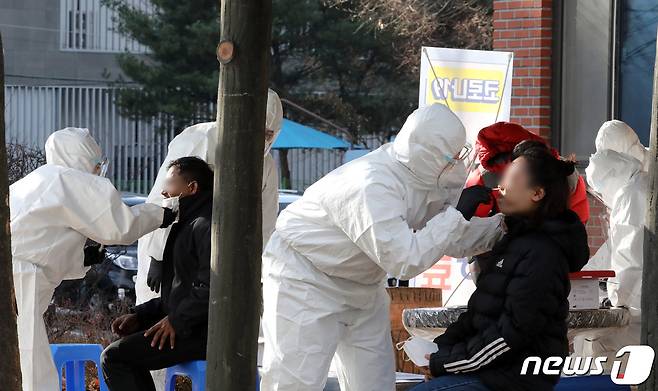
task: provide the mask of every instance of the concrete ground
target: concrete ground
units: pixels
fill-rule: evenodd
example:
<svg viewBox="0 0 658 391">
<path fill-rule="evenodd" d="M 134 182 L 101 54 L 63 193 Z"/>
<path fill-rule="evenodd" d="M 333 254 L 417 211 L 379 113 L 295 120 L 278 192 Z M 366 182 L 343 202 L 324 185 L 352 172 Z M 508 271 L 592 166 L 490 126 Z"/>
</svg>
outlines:
<svg viewBox="0 0 658 391">
<path fill-rule="evenodd" d="M 323 391 L 341 391 L 339 385 L 338 380 L 336 376 L 332 374 L 328 378 L 327 383 Z M 409 390 L 419 382 L 411 382 L 404 380 L 400 380 L 400 374 L 398 374 L 398 382 L 396 386 L 396 391 L 404 391 Z"/>
</svg>

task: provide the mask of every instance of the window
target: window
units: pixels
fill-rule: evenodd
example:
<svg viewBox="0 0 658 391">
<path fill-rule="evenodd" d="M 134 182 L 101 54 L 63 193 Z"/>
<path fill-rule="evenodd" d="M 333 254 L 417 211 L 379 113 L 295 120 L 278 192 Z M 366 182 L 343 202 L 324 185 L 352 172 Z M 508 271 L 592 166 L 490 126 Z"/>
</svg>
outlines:
<svg viewBox="0 0 658 391">
<path fill-rule="evenodd" d="M 611 57 L 610 53 L 611 41 L 612 11 L 611 2 L 595 0 L 560 1 L 563 6 L 561 17 L 561 83 L 559 103 L 560 117 L 560 152 L 565 156 L 575 153 L 579 161 L 587 162 L 590 154 L 594 152 L 594 139 L 601 124 L 609 118 L 611 75 L 609 71 Z"/>
<path fill-rule="evenodd" d="M 102 4 L 102 0 L 60 0 L 60 50 L 120 53 L 118 52 L 146 53 L 149 49 L 119 32 L 115 21 L 116 15 L 112 10 Z M 152 6 L 148 0 L 125 0 L 130 6 L 152 13 Z"/>
<path fill-rule="evenodd" d="M 637 132 L 644 145 L 649 145 L 652 92 L 654 64 L 656 52 L 656 30 L 658 26 L 658 3 L 654 0 L 626 0 L 620 2 L 620 20 L 619 73 L 618 112 L 617 118 L 627 123 Z"/>
<path fill-rule="evenodd" d="M 69 9 L 67 12 L 67 21 L 66 25 L 67 45 L 68 48 L 83 49 L 88 49 L 88 36 L 90 32 L 88 28 L 88 23 L 91 12 L 84 9 L 80 10 L 80 1 L 76 0 L 74 3 L 74 9 Z"/>
</svg>

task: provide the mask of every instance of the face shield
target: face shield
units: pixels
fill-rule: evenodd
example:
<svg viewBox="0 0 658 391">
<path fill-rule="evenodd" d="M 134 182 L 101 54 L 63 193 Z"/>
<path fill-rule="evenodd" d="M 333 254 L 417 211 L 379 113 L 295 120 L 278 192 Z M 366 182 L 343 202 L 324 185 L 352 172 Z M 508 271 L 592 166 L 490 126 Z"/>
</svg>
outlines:
<svg viewBox="0 0 658 391">
<path fill-rule="evenodd" d="M 444 167 L 436 179 L 435 188 L 427 192 L 412 192 L 423 197 L 419 198 L 410 197 L 408 201 L 407 214 L 406 219 L 410 227 L 417 229 L 424 227 L 428 220 L 433 217 L 438 213 L 450 206 L 454 207 L 457 203 L 467 179 L 467 166 L 471 166 L 473 162 L 472 155 L 472 148 L 467 144 L 461 151 L 453 156 L 443 155 L 440 159 Z"/>
<path fill-rule="evenodd" d="M 109 161 L 107 157 L 104 157 L 97 162 L 95 166 L 94 173 L 95 174 L 101 177 L 106 177 L 108 170 L 109 165 Z"/>
<path fill-rule="evenodd" d="M 475 155 L 471 145 L 467 144 L 455 156 L 444 156 L 444 159 L 448 162 L 442 170 L 437 179 L 436 185 L 442 199 L 446 205 L 455 206 L 466 182 L 468 174 L 472 168 L 475 162 Z"/>
<path fill-rule="evenodd" d="M 441 179 L 443 178 L 452 171 L 456 169 L 460 171 L 464 171 L 468 173 L 472 168 L 475 162 L 475 154 L 473 153 L 473 149 L 469 144 L 465 144 L 461 151 L 454 156 L 450 156 L 444 155 L 443 159 L 444 158 L 447 162 L 441 172 L 437 178 L 437 187 L 439 188 L 445 183 L 441 183 Z"/>
<path fill-rule="evenodd" d="M 91 174 L 97 175 L 104 178 L 107 174 L 107 170 L 109 163 L 106 156 L 102 158 L 94 161 L 94 169 Z"/>
</svg>

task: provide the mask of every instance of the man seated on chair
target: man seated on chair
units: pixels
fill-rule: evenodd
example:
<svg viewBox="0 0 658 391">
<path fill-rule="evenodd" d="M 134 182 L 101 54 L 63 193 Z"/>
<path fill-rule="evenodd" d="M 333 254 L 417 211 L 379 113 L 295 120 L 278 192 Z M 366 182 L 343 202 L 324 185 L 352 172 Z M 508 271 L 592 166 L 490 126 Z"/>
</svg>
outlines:
<svg viewBox="0 0 658 391">
<path fill-rule="evenodd" d="M 165 246 L 163 262 L 162 296 L 135 307 L 134 313 L 118 317 L 111 325 L 112 331 L 122 337 L 107 347 L 101 357 L 102 370 L 109 389 L 113 391 L 145 391 L 156 390 L 149 370 L 166 368 L 183 362 L 205 359 L 206 355 L 209 290 L 213 172 L 206 162 L 196 157 L 185 157 L 170 162 L 163 192 L 165 201 L 174 206 L 179 198 L 178 219 L 174 224 Z"/>
</svg>

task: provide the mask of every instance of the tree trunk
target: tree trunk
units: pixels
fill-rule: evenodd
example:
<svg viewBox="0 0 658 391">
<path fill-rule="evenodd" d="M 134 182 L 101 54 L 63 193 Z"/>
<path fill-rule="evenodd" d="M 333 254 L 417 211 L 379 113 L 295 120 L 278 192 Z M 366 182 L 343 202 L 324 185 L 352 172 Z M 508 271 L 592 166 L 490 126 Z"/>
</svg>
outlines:
<svg viewBox="0 0 658 391">
<path fill-rule="evenodd" d="M 4 60 L 2 39 L 0 35 L 0 198 L 1 202 L 0 207 L 0 255 L 0 315 L 0 351 L 3 357 L 0 361 L 0 388 L 8 390 L 22 390 L 18 343 L 16 318 L 17 312 L 13 281 L 11 249 L 10 219 L 9 206 L 9 192 L 6 149 L 4 109 L 5 105 L 4 96 Z"/>
<path fill-rule="evenodd" d="M 279 157 L 281 177 L 281 189 L 291 189 L 291 177 L 289 165 L 288 155 L 289 149 L 279 149 Z"/>
<path fill-rule="evenodd" d="M 272 0 L 221 0 L 221 41 L 217 51 L 220 67 L 218 99 L 218 140 L 215 161 L 215 176 L 213 212 L 209 328 L 207 356 L 207 390 L 252 390 L 256 389 L 257 365 L 257 341 L 262 303 L 261 283 L 262 221 L 261 210 L 262 174 L 270 44 Z"/>
<path fill-rule="evenodd" d="M 641 344 L 651 346 L 656 352 L 658 348 L 658 298 L 654 290 L 658 283 L 658 221 L 657 217 L 658 207 L 658 76 L 658 56 L 654 68 L 654 76 L 651 121 L 649 178 L 648 199 L 648 209 L 643 250 L 644 254 L 642 280 L 641 309 Z M 654 360 L 649 378 L 639 386 L 640 391 L 658 390 L 658 383 L 656 378 L 658 361 Z"/>
</svg>

